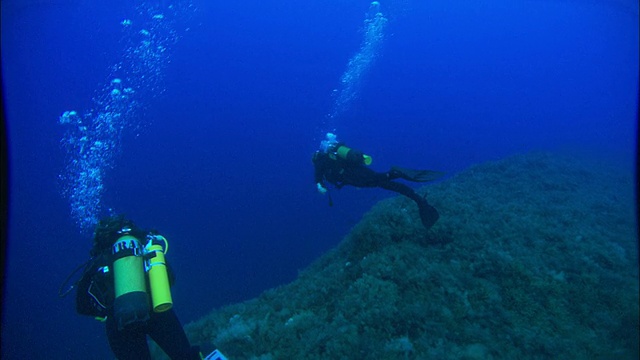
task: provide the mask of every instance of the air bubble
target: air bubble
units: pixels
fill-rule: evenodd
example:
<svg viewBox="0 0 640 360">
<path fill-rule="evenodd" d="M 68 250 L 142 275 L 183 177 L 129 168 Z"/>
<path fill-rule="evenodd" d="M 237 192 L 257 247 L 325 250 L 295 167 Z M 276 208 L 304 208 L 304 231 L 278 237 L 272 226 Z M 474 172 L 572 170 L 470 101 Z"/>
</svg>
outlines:
<svg viewBox="0 0 640 360">
<path fill-rule="evenodd" d="M 124 38 L 122 43 L 129 44 L 124 50 L 123 56 L 111 66 L 112 71 L 105 85 L 98 90 L 92 100 L 91 110 L 80 115 L 75 111 L 65 111 L 59 118 L 59 123 L 67 126 L 67 130 L 60 142 L 67 155 L 68 160 L 64 172 L 59 177 L 63 183 L 63 192 L 70 202 L 71 216 L 85 234 L 93 229 L 102 213 L 102 197 L 105 190 L 103 178 L 106 171 L 115 166 L 120 151 L 120 144 L 124 133 L 132 129 L 138 129 L 145 124 L 139 123 L 141 117 L 137 115 L 141 106 L 150 99 L 164 92 L 163 72 L 169 62 L 171 46 L 180 38 L 175 28 L 177 18 L 188 17 L 188 10 L 194 11 L 190 0 L 176 0 L 177 6 L 169 6 L 172 10 L 160 14 L 157 7 L 144 4 L 138 9 L 142 15 L 146 14 L 146 21 L 142 20 L 134 26 L 130 19 L 124 19 L 120 23 L 123 27 Z M 127 87 L 122 86 L 126 81 Z"/>
<path fill-rule="evenodd" d="M 367 15 L 364 22 L 363 32 L 364 36 L 359 50 L 348 62 L 347 68 L 340 79 L 341 88 L 332 90 L 332 95 L 334 98 L 334 107 L 332 112 L 328 117 L 325 128 L 334 129 L 335 125 L 334 122 L 348 109 L 359 94 L 360 86 L 365 76 L 378 56 L 383 42 L 387 20 L 380 11 L 380 2 L 374 1 L 370 5 Z M 323 133 L 327 133 L 326 129 Z"/>
</svg>

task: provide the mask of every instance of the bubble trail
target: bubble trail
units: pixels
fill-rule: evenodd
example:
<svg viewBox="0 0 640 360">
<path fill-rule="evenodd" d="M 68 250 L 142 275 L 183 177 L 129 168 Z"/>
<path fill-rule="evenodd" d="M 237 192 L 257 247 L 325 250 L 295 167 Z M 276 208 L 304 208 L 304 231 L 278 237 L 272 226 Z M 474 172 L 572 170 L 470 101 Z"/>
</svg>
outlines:
<svg viewBox="0 0 640 360">
<path fill-rule="evenodd" d="M 66 127 L 66 131 L 60 142 L 66 156 L 66 167 L 59 176 L 62 185 L 62 194 L 69 199 L 71 216 L 83 234 L 91 231 L 103 214 L 104 177 L 107 171 L 115 166 L 116 160 L 121 151 L 121 142 L 124 133 L 146 125 L 141 122 L 141 111 L 149 104 L 149 100 L 165 92 L 164 73 L 170 61 L 170 49 L 180 38 L 176 29 L 178 21 L 187 18 L 194 8 L 190 1 L 179 1 L 162 9 L 154 2 L 141 2 L 136 9 L 140 20 L 125 19 L 120 22 L 123 31 L 122 40 L 124 50 L 121 59 L 112 66 L 106 84 L 98 89 L 91 101 L 91 109 L 80 113 L 74 110 L 65 111 L 59 118 L 59 123 Z"/>
<path fill-rule="evenodd" d="M 328 131 L 335 131 L 337 120 L 351 105 L 358 95 L 362 81 L 379 55 L 385 36 L 385 29 L 388 21 L 380 10 L 380 3 L 374 0 L 370 5 L 363 26 L 362 31 L 364 35 L 359 51 L 348 61 L 347 68 L 340 80 L 340 87 L 333 90 L 334 102 L 333 109 L 331 113 L 327 115 L 322 133 L 324 135 Z"/>
</svg>

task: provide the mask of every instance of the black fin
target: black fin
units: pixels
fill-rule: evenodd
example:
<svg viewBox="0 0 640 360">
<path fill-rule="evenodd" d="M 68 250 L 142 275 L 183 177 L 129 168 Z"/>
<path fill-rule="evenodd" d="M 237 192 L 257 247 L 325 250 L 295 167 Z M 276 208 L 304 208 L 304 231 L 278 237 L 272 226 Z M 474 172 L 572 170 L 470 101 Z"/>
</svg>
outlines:
<svg viewBox="0 0 640 360">
<path fill-rule="evenodd" d="M 439 218 L 439 214 L 436 208 L 430 205 L 426 202 L 419 204 L 419 213 L 423 226 L 428 230 L 436 223 Z"/>
</svg>

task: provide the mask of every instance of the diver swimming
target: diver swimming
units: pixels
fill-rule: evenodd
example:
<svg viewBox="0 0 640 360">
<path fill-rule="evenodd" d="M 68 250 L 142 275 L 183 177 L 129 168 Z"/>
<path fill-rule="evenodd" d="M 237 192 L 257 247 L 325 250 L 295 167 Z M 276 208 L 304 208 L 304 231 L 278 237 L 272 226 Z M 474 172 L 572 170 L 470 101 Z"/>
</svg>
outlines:
<svg viewBox="0 0 640 360">
<path fill-rule="evenodd" d="M 63 297 L 69 294 L 72 289 L 76 289 L 76 310 L 79 314 L 93 317 L 105 323 L 108 340 L 111 349 L 119 360 L 130 360 L 151 359 L 150 351 L 147 342 L 147 334 L 172 359 L 189 359 L 200 360 L 204 358 L 198 346 L 191 346 L 182 326 L 173 309 L 173 302 L 170 289 L 175 281 L 175 276 L 165 258 L 168 248 L 168 240 L 155 230 L 147 231 L 140 229 L 131 221 L 121 215 L 101 219 L 94 232 L 93 247 L 90 252 L 90 259 L 75 270 L 67 279 L 61 288 L 59 295 Z M 63 291 L 70 278 L 83 267 L 83 275 L 69 289 Z M 215 350 L 205 359 L 218 360 L 227 360 L 219 351 Z"/>
<path fill-rule="evenodd" d="M 438 211 L 428 203 L 426 197 L 421 196 L 408 186 L 392 180 L 401 179 L 414 182 L 428 182 L 441 178 L 444 174 L 440 172 L 429 170 L 415 170 L 394 166 L 388 171 L 381 174 L 367 167 L 372 163 L 372 157 L 358 150 L 347 147 L 344 143 L 338 141 L 336 135 L 332 133 L 327 133 L 325 139 L 321 142 L 320 149 L 314 153 L 312 160 L 315 168 L 315 182 L 317 190 L 322 194 L 328 194 L 327 182 L 339 189 L 346 185 L 358 187 L 378 187 L 398 193 L 412 199 L 418 207 L 420 218 L 422 223 L 426 229 L 430 229 L 437 221 L 439 217 Z M 333 200 L 330 198 L 330 206 Z"/>
</svg>

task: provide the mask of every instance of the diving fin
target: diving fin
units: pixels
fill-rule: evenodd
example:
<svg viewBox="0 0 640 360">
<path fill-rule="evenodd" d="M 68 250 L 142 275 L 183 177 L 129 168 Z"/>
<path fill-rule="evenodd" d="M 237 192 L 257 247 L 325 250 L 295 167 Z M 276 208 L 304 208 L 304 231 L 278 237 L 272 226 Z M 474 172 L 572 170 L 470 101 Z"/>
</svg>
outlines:
<svg viewBox="0 0 640 360">
<path fill-rule="evenodd" d="M 429 170 L 417 170 L 404 168 L 396 166 L 392 166 L 390 173 L 392 177 L 397 178 L 401 178 L 409 181 L 418 182 L 427 182 L 436 180 L 444 176 L 445 174 L 441 172 Z"/>
<path fill-rule="evenodd" d="M 439 218 L 439 214 L 436 208 L 428 204 L 425 199 L 425 201 L 419 204 L 419 215 L 422 223 L 424 227 L 428 230 L 436 223 Z"/>
</svg>

